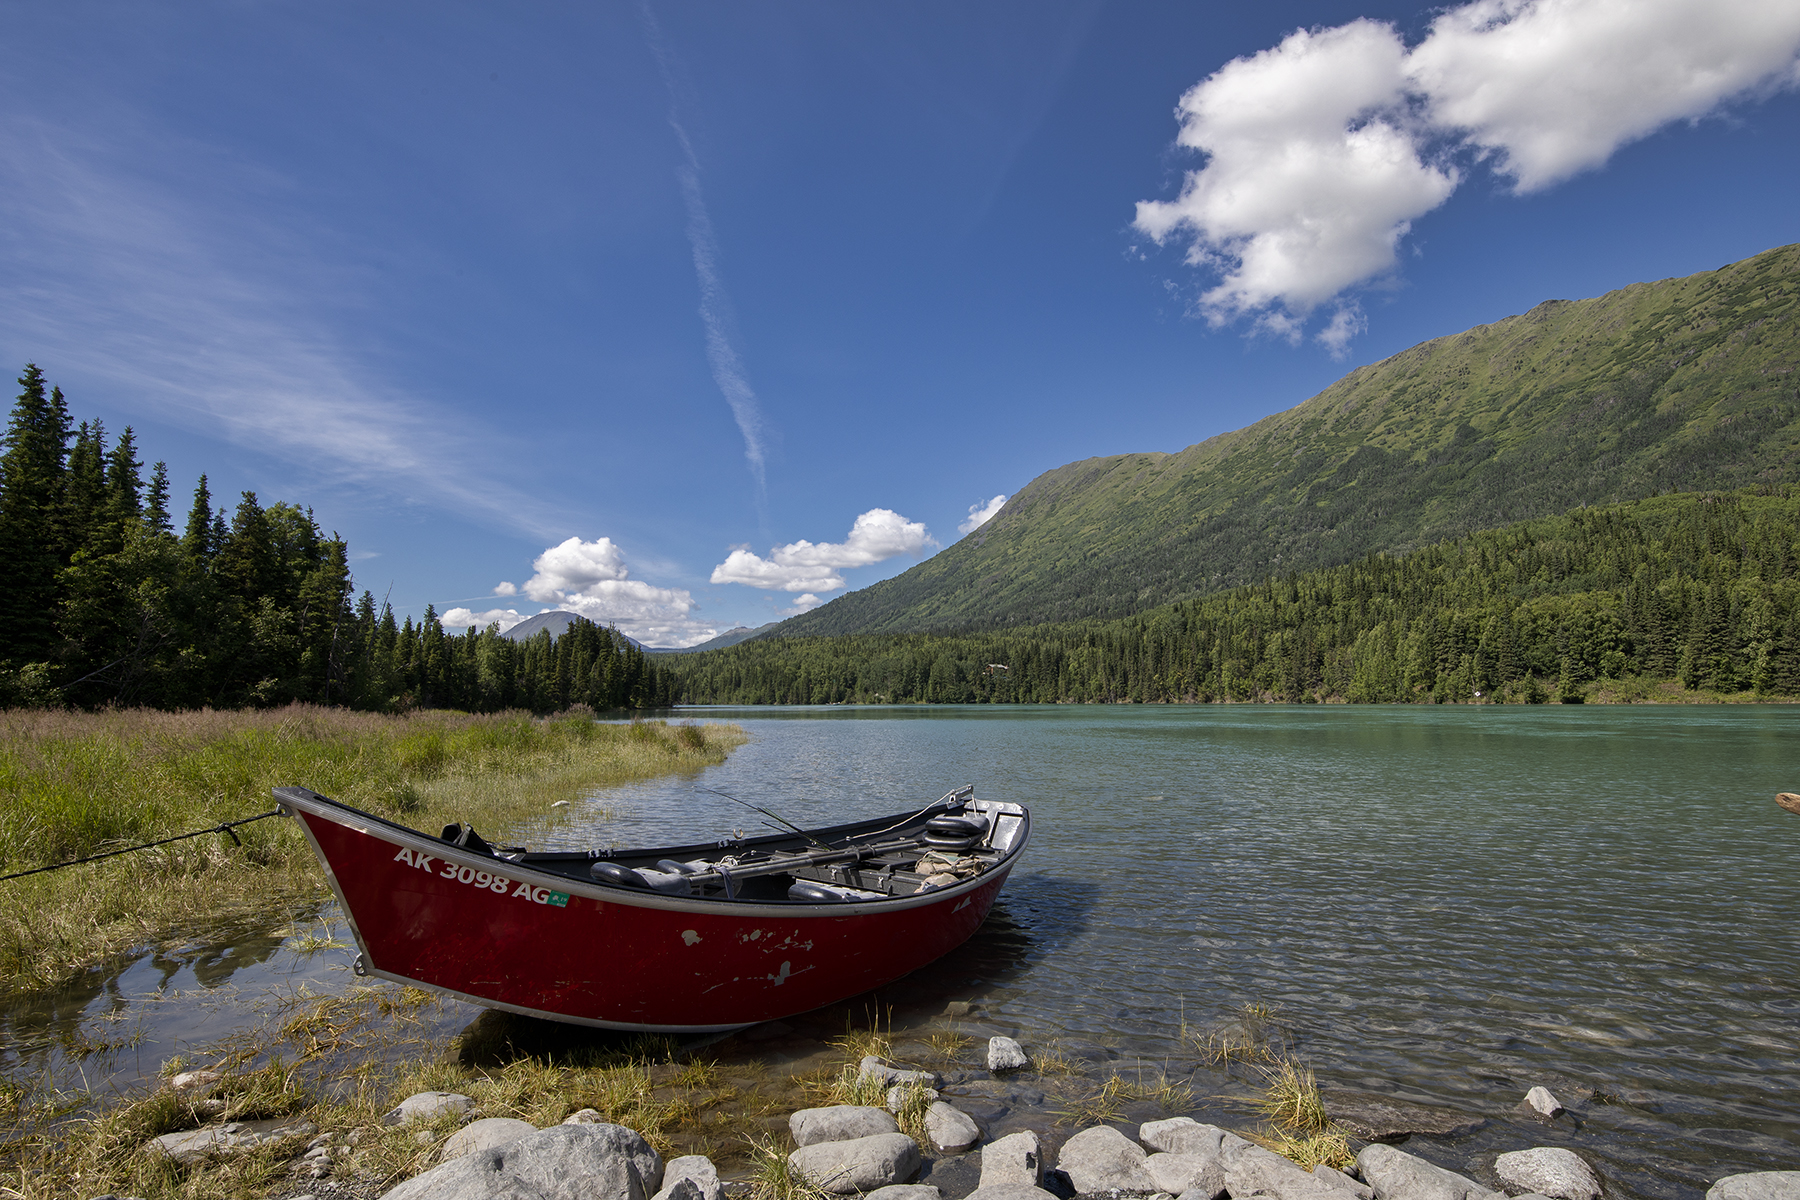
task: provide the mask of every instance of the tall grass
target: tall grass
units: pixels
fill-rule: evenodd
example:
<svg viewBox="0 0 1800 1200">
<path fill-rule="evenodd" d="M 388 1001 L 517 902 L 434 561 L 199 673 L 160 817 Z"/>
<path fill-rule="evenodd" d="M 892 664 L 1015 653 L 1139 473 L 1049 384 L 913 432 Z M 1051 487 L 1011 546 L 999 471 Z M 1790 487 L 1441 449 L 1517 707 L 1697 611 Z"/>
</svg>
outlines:
<svg viewBox="0 0 1800 1200">
<path fill-rule="evenodd" d="M 722 725 L 598 724 L 585 712 L 542 721 L 521 713 L 482 715 L 430 712 L 393 716 L 298 705 L 280 710 L 170 713 L 142 709 L 95 713 L 19 710 L 0 713 L 0 875 L 153 840 L 268 811 L 272 786 L 299 784 L 344 802 L 431 831 L 452 820 L 468 820 L 494 838 L 528 820 L 552 820 L 555 801 L 576 799 L 593 788 L 714 765 L 746 739 L 740 727 Z M 322 872 L 293 822 L 272 819 L 238 829 L 240 848 L 220 834 L 0 884 L 0 985 L 43 985 L 108 954 L 248 909 L 279 910 L 326 895 Z"/>
</svg>

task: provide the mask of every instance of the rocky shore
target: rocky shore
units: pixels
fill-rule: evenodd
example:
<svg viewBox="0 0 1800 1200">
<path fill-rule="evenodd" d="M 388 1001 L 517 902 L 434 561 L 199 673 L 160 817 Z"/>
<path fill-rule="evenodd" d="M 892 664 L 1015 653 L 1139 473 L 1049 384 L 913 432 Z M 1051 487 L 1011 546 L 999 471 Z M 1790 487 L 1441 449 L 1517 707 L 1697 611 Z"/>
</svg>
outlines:
<svg viewBox="0 0 1800 1200">
<path fill-rule="evenodd" d="M 385 1190 L 351 1169 L 359 1131 L 321 1133 L 306 1121 L 227 1122 L 152 1139 L 143 1152 L 189 1166 L 248 1152 L 289 1154 L 292 1185 L 272 1194 L 280 1200 L 781 1200 L 824 1200 L 839 1196 L 886 1200 L 1514 1200 L 1604 1200 L 1611 1188 L 1591 1161 L 1565 1147 L 1524 1145 L 1469 1164 L 1467 1176 L 1390 1144 L 1436 1119 L 1453 1132 L 1441 1114 L 1381 1104 L 1347 1105 L 1343 1126 L 1364 1142 L 1352 1157 L 1307 1168 L 1269 1148 L 1268 1129 L 1235 1131 L 1184 1116 L 1135 1123 L 1093 1123 L 1068 1131 L 1059 1123 L 1016 1119 L 1045 1097 L 1023 1076 L 1032 1059 L 1015 1039 L 996 1035 L 988 1043 L 984 1068 L 933 1073 L 866 1056 L 854 1070 L 857 1092 L 885 1098 L 885 1104 L 832 1104 L 793 1111 L 785 1124 L 794 1148 L 786 1153 L 767 1141 L 765 1169 L 753 1180 L 729 1180 L 702 1154 L 663 1159 L 642 1135 L 587 1108 L 546 1129 L 509 1117 L 483 1117 L 472 1098 L 453 1092 L 415 1093 L 386 1114 L 382 1122 L 428 1146 L 442 1138 L 432 1166 Z M 1800 1200 L 1800 1170 L 1725 1175 L 1713 1182 L 1704 1200 Z M 1530 1088 L 1518 1108 L 1549 1125 L 1565 1110 L 1542 1086 Z M 198 1071 L 170 1081 L 175 1089 L 210 1087 L 218 1076 Z"/>
</svg>

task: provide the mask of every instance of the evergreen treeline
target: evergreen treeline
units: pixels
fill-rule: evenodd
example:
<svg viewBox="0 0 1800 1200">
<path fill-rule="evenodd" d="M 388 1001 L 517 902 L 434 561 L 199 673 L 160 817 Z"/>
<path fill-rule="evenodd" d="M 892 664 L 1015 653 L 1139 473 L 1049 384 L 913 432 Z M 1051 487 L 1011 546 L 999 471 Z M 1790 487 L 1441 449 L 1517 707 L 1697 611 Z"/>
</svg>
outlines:
<svg viewBox="0 0 1800 1200">
<path fill-rule="evenodd" d="M 110 446 L 100 421 L 73 425 L 63 395 L 29 364 L 0 449 L 0 561 L 6 564 L 7 586 L 0 590 L 0 705 L 140 705 L 164 708 L 264 706 L 299 700 L 377 711 L 430 707 L 485 711 L 516 707 L 545 712 L 580 703 L 597 709 L 667 705 L 674 681 L 615 631 L 580 621 L 553 642 L 547 632 L 520 644 L 501 637 L 496 627 L 450 637 L 429 607 L 420 623 L 396 624 L 392 609 L 365 592 L 356 600 L 343 539 L 323 535 L 309 511 L 282 502 L 265 507 L 248 491 L 232 514 L 216 510 L 203 475 L 180 533 L 172 525 L 166 465 L 156 462 L 146 484 L 130 427 Z"/>
<path fill-rule="evenodd" d="M 1800 487 L 1725 493 L 1687 493 L 1574 512 L 1447 541 L 1402 558 L 1373 554 L 1351 565 L 1300 573 L 1111 621 L 1078 622 L 963 635 L 877 635 L 805 639 L 759 639 L 675 660 L 683 702 L 756 704 L 1317 701 L 1355 702 L 1583 699 L 1596 680 L 1623 681 L 1616 694 L 1644 694 L 1659 681 L 1701 691 L 1800 696 Z"/>
</svg>

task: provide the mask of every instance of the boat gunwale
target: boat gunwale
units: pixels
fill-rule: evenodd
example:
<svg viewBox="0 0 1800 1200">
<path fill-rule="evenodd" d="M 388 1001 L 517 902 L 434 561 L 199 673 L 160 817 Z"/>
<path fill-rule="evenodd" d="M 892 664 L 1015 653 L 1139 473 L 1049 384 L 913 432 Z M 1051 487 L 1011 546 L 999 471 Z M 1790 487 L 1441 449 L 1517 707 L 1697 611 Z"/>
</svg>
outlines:
<svg viewBox="0 0 1800 1200">
<path fill-rule="evenodd" d="M 271 789 L 278 805 L 290 806 L 364 834 L 470 868 L 506 875 L 527 874 L 568 895 L 626 907 L 729 916 L 828 918 L 872 915 L 929 906 L 970 893 L 997 876 L 1005 877 L 1030 840 L 1031 825 L 1029 809 L 1017 803 L 969 798 L 955 808 L 975 804 L 991 814 L 1017 816 L 1022 824 L 1009 848 L 981 872 L 957 883 L 909 895 L 819 903 L 784 900 L 749 901 L 675 895 L 584 880 L 534 866 L 527 860 L 515 860 L 454 845 L 432 835 L 297 786 Z M 567 856 L 569 861 L 609 861 L 617 858 L 724 850 L 714 842 L 686 846 L 626 848 L 602 857 L 585 851 L 547 852 Z M 920 810 L 805 831 L 818 836 L 925 817 L 944 804 L 941 800 Z M 354 928 L 355 918 L 328 856 L 304 821 L 300 826 L 320 860 Z M 730 851 L 792 841 L 796 835 L 775 834 L 730 843 Z M 359 820 L 381 827 L 382 833 L 360 826 Z"/>
</svg>

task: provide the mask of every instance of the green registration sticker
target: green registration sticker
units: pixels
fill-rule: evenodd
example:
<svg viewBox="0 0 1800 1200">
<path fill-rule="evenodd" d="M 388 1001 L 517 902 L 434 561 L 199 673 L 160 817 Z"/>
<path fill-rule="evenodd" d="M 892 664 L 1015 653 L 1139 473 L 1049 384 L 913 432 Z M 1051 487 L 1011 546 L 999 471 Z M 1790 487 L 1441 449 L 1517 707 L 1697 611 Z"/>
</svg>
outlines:
<svg viewBox="0 0 1800 1200">
<path fill-rule="evenodd" d="M 569 894 L 555 891 L 551 891 L 548 896 L 547 903 L 552 906 L 561 907 L 566 907 L 569 899 Z"/>
</svg>

